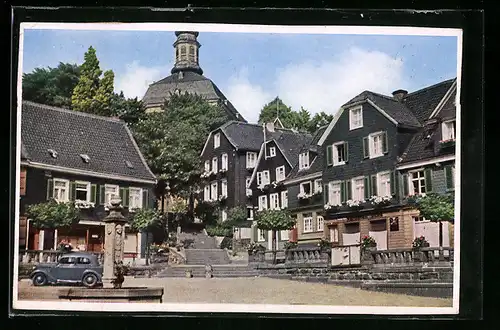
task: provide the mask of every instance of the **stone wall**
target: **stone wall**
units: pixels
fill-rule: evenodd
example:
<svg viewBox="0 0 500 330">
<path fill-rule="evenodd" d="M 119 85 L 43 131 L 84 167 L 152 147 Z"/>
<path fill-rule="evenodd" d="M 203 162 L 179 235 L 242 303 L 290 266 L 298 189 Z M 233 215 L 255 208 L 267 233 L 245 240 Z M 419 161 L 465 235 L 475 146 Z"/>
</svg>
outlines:
<svg viewBox="0 0 500 330">
<path fill-rule="evenodd" d="M 247 247 L 251 242 L 251 240 L 250 238 L 248 239 L 233 239 L 232 244 L 233 244 L 232 248 L 233 252 L 246 252 L 247 250 L 246 246 Z"/>
</svg>

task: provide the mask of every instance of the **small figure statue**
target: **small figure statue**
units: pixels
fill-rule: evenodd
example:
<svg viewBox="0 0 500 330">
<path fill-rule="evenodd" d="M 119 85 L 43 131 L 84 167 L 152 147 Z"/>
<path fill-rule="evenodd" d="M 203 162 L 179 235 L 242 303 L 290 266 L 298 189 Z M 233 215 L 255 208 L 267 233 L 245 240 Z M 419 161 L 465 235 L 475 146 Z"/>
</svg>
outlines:
<svg viewBox="0 0 500 330">
<path fill-rule="evenodd" d="M 117 262 L 115 262 L 115 274 L 114 272 L 115 278 L 111 281 L 112 283 L 114 288 L 121 288 L 124 281 L 124 268 L 122 260 Z"/>
</svg>

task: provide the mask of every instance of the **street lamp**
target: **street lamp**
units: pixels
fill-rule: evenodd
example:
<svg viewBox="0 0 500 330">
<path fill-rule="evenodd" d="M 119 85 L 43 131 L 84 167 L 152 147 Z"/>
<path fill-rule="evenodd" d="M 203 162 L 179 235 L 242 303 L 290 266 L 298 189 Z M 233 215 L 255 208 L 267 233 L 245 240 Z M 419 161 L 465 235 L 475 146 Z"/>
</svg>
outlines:
<svg viewBox="0 0 500 330">
<path fill-rule="evenodd" d="M 166 236 L 168 242 L 169 236 L 169 220 L 168 222 L 169 217 L 168 216 L 169 212 L 168 208 L 169 198 L 170 188 L 169 183 L 167 180 L 164 189 L 164 193 L 163 198 L 164 198 L 166 194 L 166 202 L 166 215 L 165 214 L 163 210 L 164 204 L 162 201 L 162 213 L 165 217 L 166 216 Z"/>
</svg>

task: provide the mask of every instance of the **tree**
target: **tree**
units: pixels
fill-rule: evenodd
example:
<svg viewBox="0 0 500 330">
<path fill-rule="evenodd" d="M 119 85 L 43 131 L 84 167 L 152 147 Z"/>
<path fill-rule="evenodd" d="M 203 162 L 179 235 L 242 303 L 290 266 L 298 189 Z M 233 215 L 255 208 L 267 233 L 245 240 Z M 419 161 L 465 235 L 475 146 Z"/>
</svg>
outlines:
<svg viewBox="0 0 500 330">
<path fill-rule="evenodd" d="M 139 120 L 143 119 L 145 114 L 145 109 L 142 102 L 136 98 L 125 98 L 125 97 L 122 91 L 119 93 L 113 93 L 110 103 L 110 111 L 111 115 L 118 117 L 124 121 L 132 127 L 139 122 Z"/>
<path fill-rule="evenodd" d="M 278 117 L 286 129 L 287 128 L 292 128 L 293 122 L 293 112 L 291 108 L 285 104 L 284 105 L 283 101 L 277 97 L 275 99 L 268 103 L 262 108 L 260 113 L 258 122 L 261 124 L 265 123 L 272 122 Z"/>
<path fill-rule="evenodd" d="M 35 228 L 44 229 L 52 229 L 66 227 L 78 222 L 80 218 L 80 213 L 78 208 L 76 208 L 73 202 L 65 203 L 59 203 L 53 199 L 46 202 L 27 206 L 27 216 L 32 219 L 32 223 Z"/>
<path fill-rule="evenodd" d="M 308 130 L 310 119 L 311 119 L 309 111 L 308 111 L 302 107 L 301 107 L 300 111 L 296 112 L 292 112 L 291 120 L 291 124 L 292 126 L 290 127 L 302 132 L 307 132 Z"/>
<path fill-rule="evenodd" d="M 78 83 L 73 90 L 72 99 L 72 107 L 74 110 L 107 116 L 111 115 L 111 105 L 110 105 L 113 94 L 113 85 L 114 75 L 113 71 L 109 70 L 105 72 L 103 77 L 101 80 L 102 69 L 101 71 L 94 47 L 90 46 L 84 57 L 84 62 L 80 68 L 80 77 Z"/>
<path fill-rule="evenodd" d="M 159 226 L 161 222 L 161 214 L 159 211 L 151 209 L 138 209 L 133 215 L 130 224 L 133 229 L 139 232 L 146 232 L 146 239 L 147 243 L 146 248 L 146 264 L 149 264 L 149 257 L 150 245 L 149 234 L 151 230 L 155 227 Z"/>
<path fill-rule="evenodd" d="M 326 114 L 326 113 L 322 111 L 323 112 L 317 113 L 316 113 L 310 121 L 309 121 L 307 129 L 310 133 L 314 133 L 318 129 L 323 126 L 328 125 L 333 119 L 333 115 Z"/>
<path fill-rule="evenodd" d="M 288 210 L 271 210 L 270 209 L 257 212 L 256 216 L 257 228 L 264 230 L 268 230 L 272 231 L 273 262 L 276 263 L 276 235 L 277 231 L 282 230 L 289 230 L 293 228 L 295 224 L 295 219 L 293 218 Z"/>
<path fill-rule="evenodd" d="M 173 93 L 163 106 L 163 111 L 151 113 L 138 121 L 133 130 L 136 140 L 152 171 L 161 179 L 168 180 L 172 194 L 188 198 L 194 193 L 193 188 L 200 183 L 202 170 L 200 155 L 207 137 L 211 131 L 226 122 L 228 118 L 225 112 L 217 106 L 208 104 L 201 96 L 186 93 L 179 95 Z"/>
<path fill-rule="evenodd" d="M 80 74 L 80 69 L 78 65 L 60 62 L 56 68 L 46 67 L 48 68 L 36 68 L 30 73 L 23 73 L 22 86 L 23 99 L 25 100 L 58 107 L 71 108 L 71 98 L 74 88 L 78 82 Z"/>
<path fill-rule="evenodd" d="M 442 247 L 442 221 L 454 222 L 454 195 L 449 193 L 443 194 L 429 193 L 422 197 L 418 197 L 416 201 L 416 206 L 420 212 L 421 216 L 428 220 L 439 223 L 439 246 Z"/>
</svg>

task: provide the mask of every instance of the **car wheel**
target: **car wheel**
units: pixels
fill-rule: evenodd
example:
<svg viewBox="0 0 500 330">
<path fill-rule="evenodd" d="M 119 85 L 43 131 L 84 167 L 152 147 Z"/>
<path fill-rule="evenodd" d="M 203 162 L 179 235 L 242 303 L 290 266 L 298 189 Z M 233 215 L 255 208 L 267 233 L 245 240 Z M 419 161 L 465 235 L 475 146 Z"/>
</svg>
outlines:
<svg viewBox="0 0 500 330">
<path fill-rule="evenodd" d="M 90 288 L 94 287 L 97 285 L 98 279 L 96 275 L 92 273 L 91 273 L 84 275 L 84 276 L 82 280 L 83 285 Z"/>
<path fill-rule="evenodd" d="M 47 278 L 45 274 L 41 273 L 38 273 L 33 276 L 32 281 L 34 286 L 42 286 L 47 284 Z"/>
</svg>

